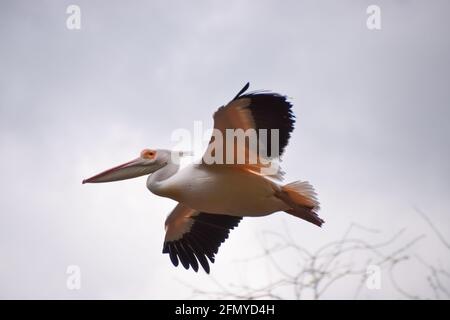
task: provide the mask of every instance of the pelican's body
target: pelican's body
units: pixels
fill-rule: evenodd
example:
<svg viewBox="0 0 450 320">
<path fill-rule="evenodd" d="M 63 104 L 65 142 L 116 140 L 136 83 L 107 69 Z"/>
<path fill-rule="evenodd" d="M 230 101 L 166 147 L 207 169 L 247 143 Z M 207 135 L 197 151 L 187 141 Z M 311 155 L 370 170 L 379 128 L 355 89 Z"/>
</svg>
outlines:
<svg viewBox="0 0 450 320">
<path fill-rule="evenodd" d="M 237 226 L 243 216 L 263 216 L 279 211 L 284 211 L 321 227 L 323 220 L 318 217 L 319 204 L 313 188 L 309 183 L 297 181 L 287 184 L 281 184 L 282 174 L 280 170 L 271 171 L 272 165 L 283 153 L 294 127 L 294 116 L 286 97 L 275 93 L 259 92 L 244 94 L 248 88 L 248 84 L 227 104 L 219 108 L 214 114 L 214 131 L 207 150 L 200 163 L 194 163 L 179 171 L 179 162 L 174 155 L 183 156 L 182 152 L 159 149 L 144 149 L 138 158 L 119 166 L 112 168 L 83 181 L 83 183 L 91 183 L 115 181 L 148 175 L 147 188 L 156 195 L 173 199 L 178 203 L 166 220 L 166 235 L 162 253 L 168 253 L 172 262 L 176 266 L 181 262 L 187 270 L 190 266 L 197 272 L 200 264 L 208 274 L 210 269 L 207 258 L 213 263 L 220 244 L 228 237 L 230 230 Z M 230 129 L 234 133 L 244 132 L 249 133 L 249 142 L 234 145 L 235 137 L 226 135 Z M 265 131 L 275 132 L 278 140 L 264 139 Z M 239 152 L 243 151 L 244 158 L 240 159 Z"/>
<path fill-rule="evenodd" d="M 217 166 L 198 165 L 194 164 L 184 168 L 168 178 L 160 182 L 155 179 L 154 174 L 150 175 L 147 181 L 147 187 L 153 193 L 160 196 L 171 198 L 192 208 L 199 211 L 215 214 L 227 214 L 237 216 L 263 216 L 278 211 L 284 211 L 290 208 L 284 202 L 274 196 L 274 191 L 280 190 L 280 186 L 263 176 L 228 166 Z"/>
</svg>

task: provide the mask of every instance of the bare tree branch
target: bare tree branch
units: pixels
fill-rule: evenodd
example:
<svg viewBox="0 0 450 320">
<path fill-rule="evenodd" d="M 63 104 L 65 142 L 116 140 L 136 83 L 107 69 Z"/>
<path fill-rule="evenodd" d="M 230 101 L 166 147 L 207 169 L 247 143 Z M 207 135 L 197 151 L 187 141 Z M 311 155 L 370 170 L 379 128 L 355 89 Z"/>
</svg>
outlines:
<svg viewBox="0 0 450 320">
<path fill-rule="evenodd" d="M 403 298 L 412 299 L 421 299 L 430 298 L 421 294 L 414 294 L 403 288 L 395 271 L 402 264 L 419 261 L 422 266 L 429 270 L 429 274 L 424 280 L 428 285 L 435 299 L 450 298 L 450 274 L 444 266 L 428 263 L 416 254 L 412 254 L 415 245 L 424 239 L 425 235 L 419 235 L 405 242 L 403 238 L 405 229 L 401 229 L 386 240 L 374 243 L 364 240 L 361 236 L 357 237 L 352 236 L 355 230 L 362 231 L 367 234 L 376 234 L 381 235 L 381 231 L 352 223 L 343 234 L 340 239 L 327 243 L 314 251 L 309 250 L 297 244 L 285 224 L 283 233 L 268 231 L 263 232 L 261 240 L 262 253 L 249 258 L 237 261 L 241 263 L 254 263 L 261 260 L 268 264 L 276 274 L 276 279 L 269 279 L 266 284 L 256 287 L 245 284 L 230 284 L 226 286 L 213 279 L 218 291 L 206 291 L 191 286 L 194 295 L 206 297 L 241 299 L 303 299 L 307 294 L 314 299 L 320 299 L 334 286 L 338 283 L 344 283 L 354 279 L 356 283 L 354 297 L 358 298 L 369 277 L 368 267 L 374 265 L 387 272 L 389 280 L 392 286 Z M 421 210 L 415 209 L 425 220 L 440 241 L 446 248 L 450 249 L 449 244 L 430 219 Z M 288 254 L 291 259 L 289 266 L 280 263 L 280 257 Z M 292 270 L 292 265 L 298 265 L 298 270 Z"/>
</svg>

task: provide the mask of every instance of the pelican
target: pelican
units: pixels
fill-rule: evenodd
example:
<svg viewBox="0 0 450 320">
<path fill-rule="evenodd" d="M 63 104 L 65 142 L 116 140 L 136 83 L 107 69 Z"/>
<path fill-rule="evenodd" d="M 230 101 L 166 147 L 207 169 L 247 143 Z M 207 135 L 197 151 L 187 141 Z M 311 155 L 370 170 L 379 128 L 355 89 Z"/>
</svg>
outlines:
<svg viewBox="0 0 450 320">
<path fill-rule="evenodd" d="M 246 92 L 249 87 L 248 82 L 231 101 L 217 110 L 213 115 L 215 132 L 221 133 L 226 136 L 226 130 L 253 129 L 258 133 L 257 148 L 266 150 L 265 154 L 258 154 L 256 163 L 250 163 L 247 157 L 255 152 L 249 145 L 245 144 L 245 162 L 235 161 L 237 147 L 218 149 L 214 135 L 210 140 L 206 154 L 220 156 L 220 151 L 232 151 L 232 162 L 218 161 L 211 163 L 203 160 L 180 169 L 179 162 L 175 161 L 173 155 L 185 156 L 187 152 L 175 152 L 163 149 L 144 149 L 137 158 L 84 180 L 82 184 L 118 181 L 148 175 L 147 188 L 154 194 L 172 199 L 179 202 L 165 220 L 165 236 L 162 253 L 168 254 L 174 266 L 178 266 L 180 261 L 185 269 L 191 267 L 196 273 L 200 265 L 206 273 L 210 272 L 209 260 L 212 264 L 220 246 L 228 237 L 230 231 L 237 226 L 243 217 L 259 217 L 282 211 L 321 227 L 324 221 L 318 216 L 319 204 L 313 187 L 307 181 L 297 181 L 286 184 L 281 183 L 283 173 L 279 167 L 275 172 L 263 173 L 268 164 L 279 162 L 294 128 L 295 119 L 291 104 L 286 96 L 268 91 Z M 259 139 L 260 129 L 273 130 L 278 133 L 278 151 L 268 152 L 270 142 Z"/>
</svg>

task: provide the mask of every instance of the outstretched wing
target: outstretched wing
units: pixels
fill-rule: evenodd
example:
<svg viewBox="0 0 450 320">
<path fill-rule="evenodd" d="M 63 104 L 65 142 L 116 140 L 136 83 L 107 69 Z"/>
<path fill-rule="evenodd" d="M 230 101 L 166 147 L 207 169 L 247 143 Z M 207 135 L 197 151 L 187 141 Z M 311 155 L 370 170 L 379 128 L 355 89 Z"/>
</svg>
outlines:
<svg viewBox="0 0 450 320">
<path fill-rule="evenodd" d="M 166 234 L 163 249 L 163 253 L 168 253 L 173 264 L 177 267 L 180 261 L 184 268 L 188 269 L 190 265 L 197 273 L 200 264 L 207 274 L 210 270 L 207 257 L 211 263 L 214 263 L 214 258 L 217 253 L 220 246 L 228 237 L 230 230 L 237 226 L 243 217 L 214 214 L 199 212 L 179 203 L 173 210 L 165 221 Z"/>
<path fill-rule="evenodd" d="M 283 153 L 288 143 L 291 133 L 294 129 L 295 117 L 292 111 L 292 104 L 288 101 L 286 96 L 275 93 L 263 91 L 244 94 L 249 86 L 248 82 L 241 91 L 237 94 L 235 98 L 226 105 L 219 108 L 214 114 L 214 129 L 221 133 L 222 139 L 222 150 L 217 150 L 216 137 L 212 136 L 208 147 L 203 158 L 203 164 L 209 164 L 205 157 L 222 159 L 221 164 L 230 164 L 230 159 L 233 158 L 233 165 L 239 165 L 244 168 L 257 172 L 269 162 L 280 157 Z M 256 144 L 251 145 L 247 143 L 242 147 L 246 150 L 238 150 L 236 137 L 229 137 L 228 140 L 235 139 L 233 142 L 227 141 L 227 129 L 235 130 L 240 129 L 244 131 L 251 129 L 256 133 L 257 140 Z M 278 149 L 273 143 L 271 136 L 276 130 L 279 138 L 275 141 L 278 145 Z M 241 163 L 237 157 L 239 151 L 245 153 L 245 162 Z M 249 162 L 250 155 L 257 159 L 257 163 Z M 234 144 L 234 149 L 227 147 L 230 142 Z M 227 152 L 232 152 L 232 156 L 227 159 Z M 220 151 L 220 156 L 216 153 Z"/>
</svg>

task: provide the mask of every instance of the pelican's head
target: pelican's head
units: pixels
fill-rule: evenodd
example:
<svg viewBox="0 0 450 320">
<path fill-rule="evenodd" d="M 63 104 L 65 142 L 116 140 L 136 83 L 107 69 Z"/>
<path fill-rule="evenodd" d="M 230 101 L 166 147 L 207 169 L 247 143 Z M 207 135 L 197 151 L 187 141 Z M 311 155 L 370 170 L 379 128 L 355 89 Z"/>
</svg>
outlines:
<svg viewBox="0 0 450 320">
<path fill-rule="evenodd" d="M 141 152 L 139 157 L 135 159 L 125 163 L 102 172 L 82 181 L 82 183 L 94 183 L 118 181 L 137 177 L 150 174 L 167 165 L 171 159 L 171 152 L 168 150 L 143 149 Z"/>
</svg>

